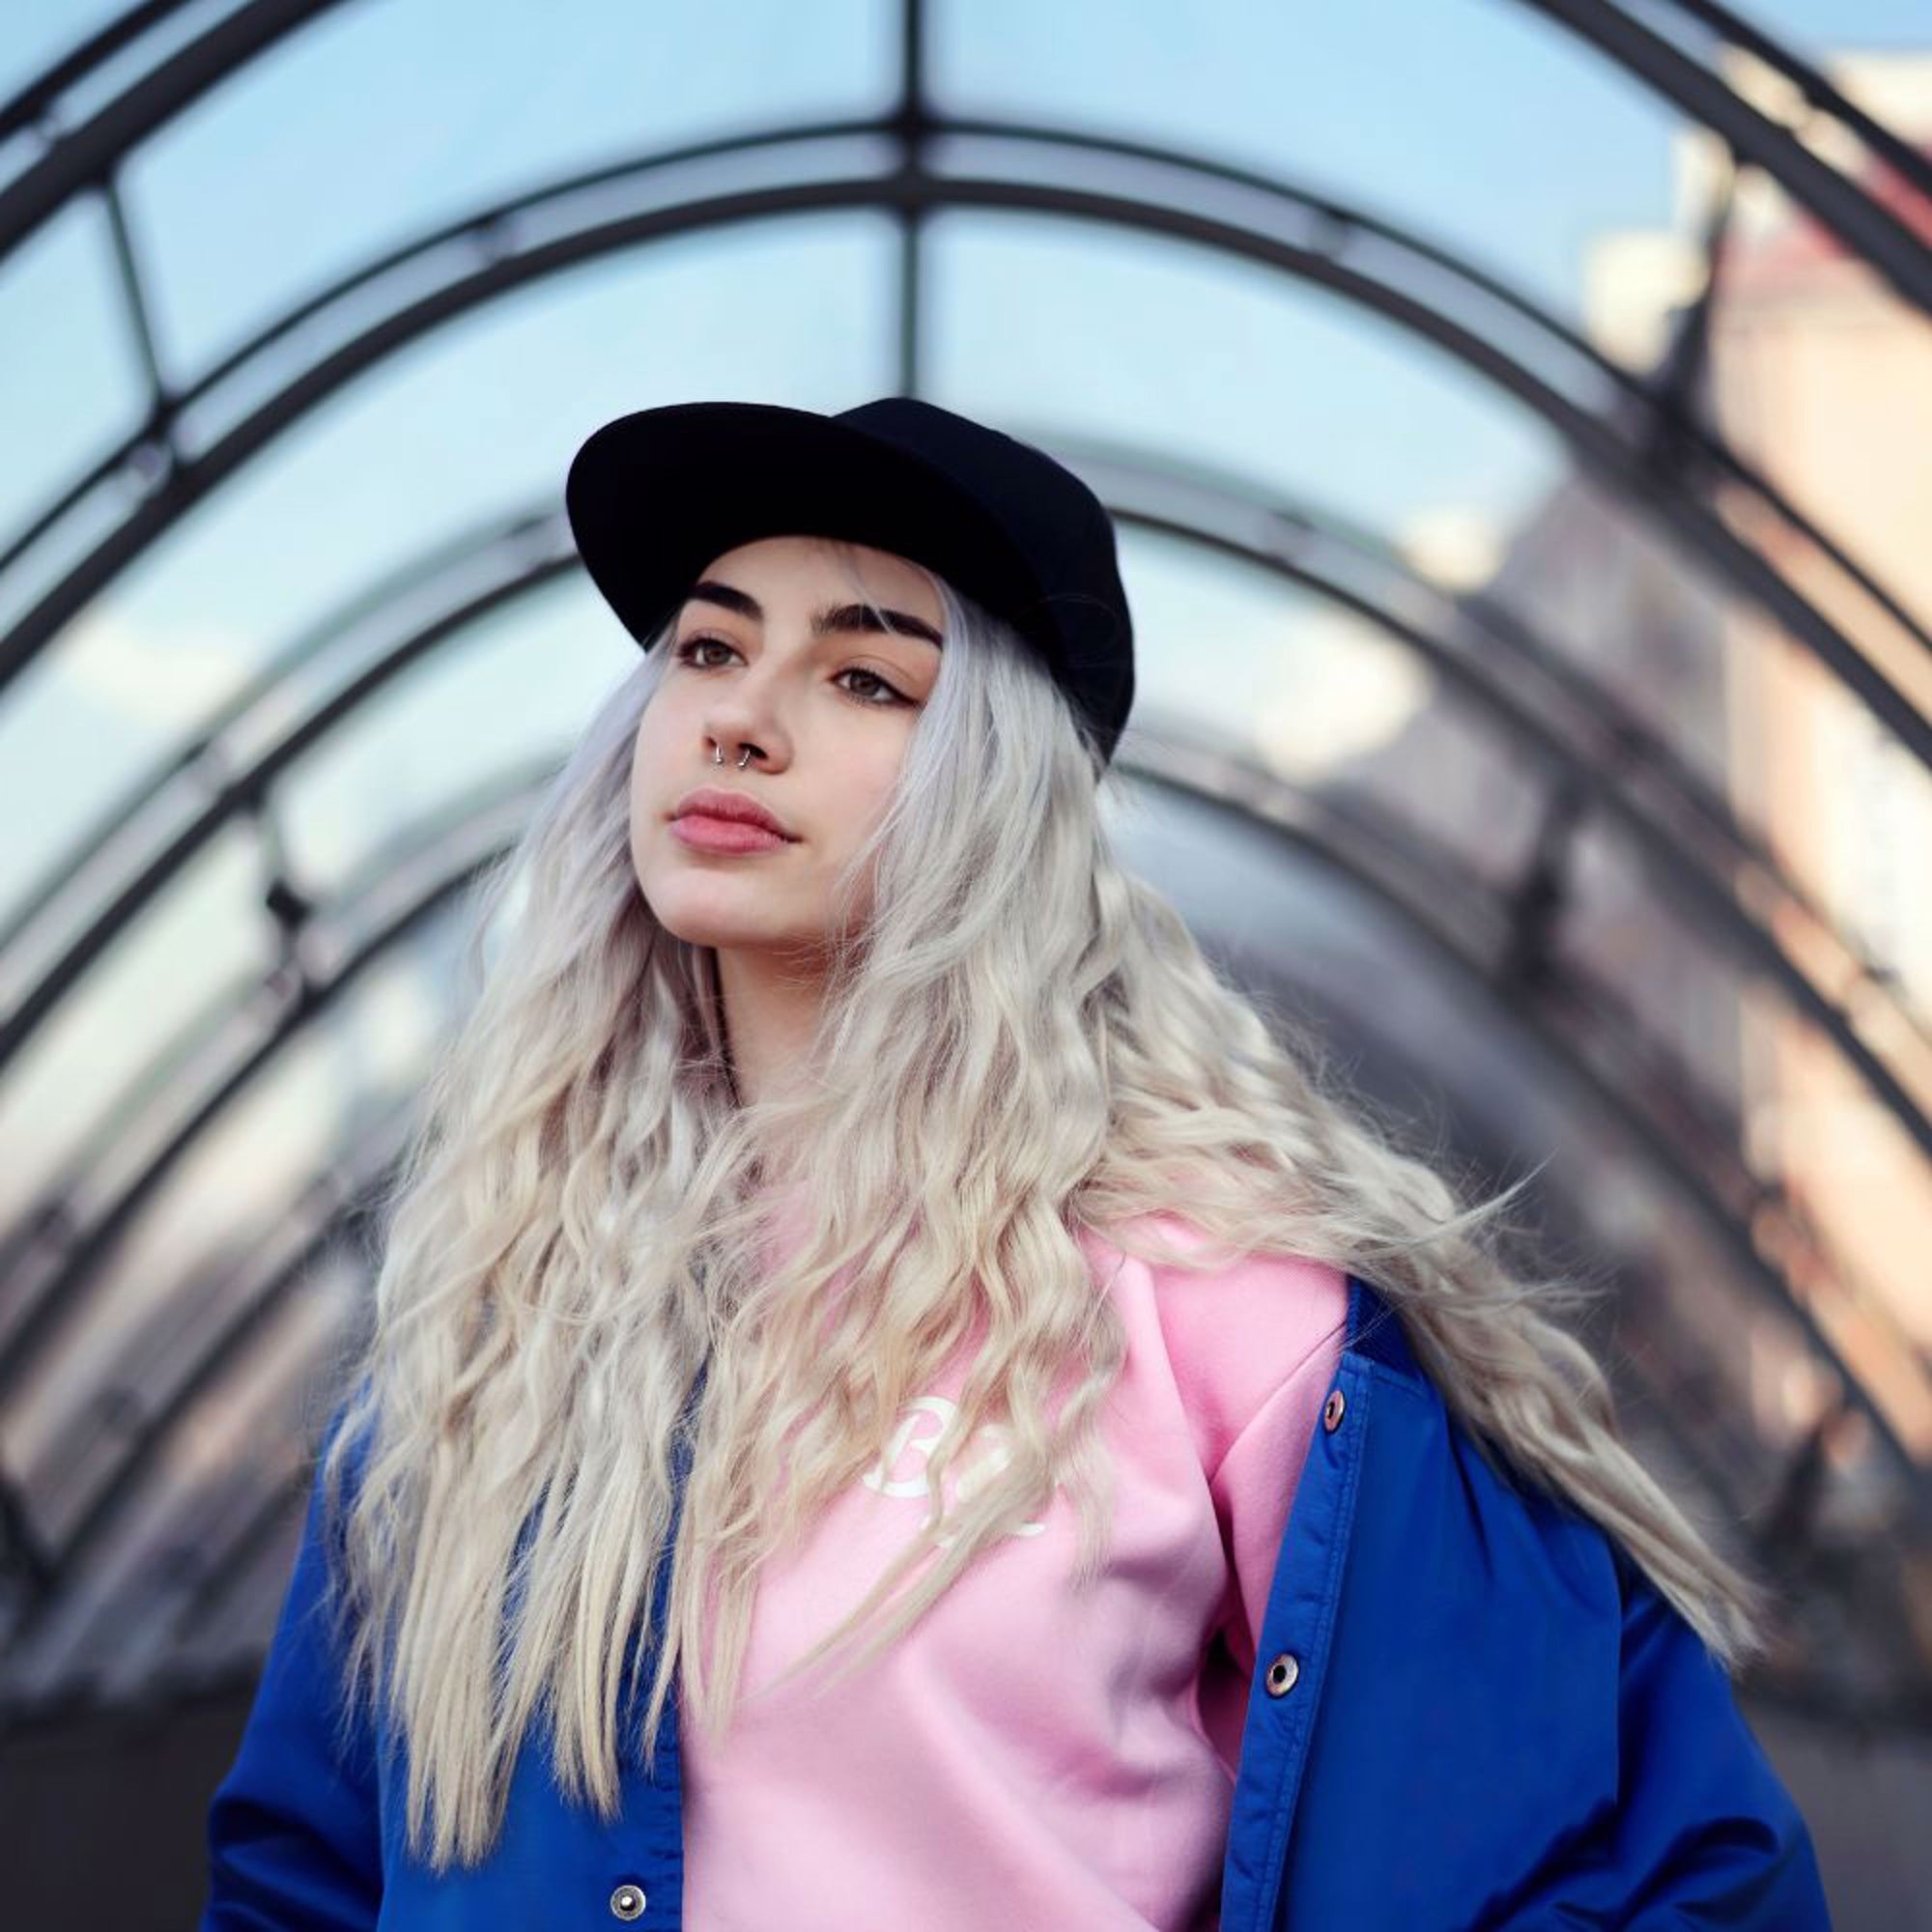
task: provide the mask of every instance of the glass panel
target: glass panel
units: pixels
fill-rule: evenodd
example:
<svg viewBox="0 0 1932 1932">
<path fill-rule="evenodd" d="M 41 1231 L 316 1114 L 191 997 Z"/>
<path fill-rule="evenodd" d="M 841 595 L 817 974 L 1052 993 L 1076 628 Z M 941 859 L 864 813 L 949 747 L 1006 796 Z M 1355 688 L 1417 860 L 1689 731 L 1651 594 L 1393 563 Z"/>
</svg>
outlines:
<svg viewBox="0 0 1932 1932">
<path fill-rule="evenodd" d="M 95 963 L 50 1013 L 6 1074 L 6 1112 L 22 1129 L 10 1137 L 8 1158 L 0 1175 L 0 1222 L 19 1212 L 63 1175 L 86 1189 L 90 1176 L 72 1172 L 79 1151 L 118 1115 L 125 1125 L 128 1088 L 212 1009 L 255 987 L 273 960 L 273 930 L 260 905 L 263 881 L 260 852 L 251 831 L 238 826 L 216 837 Z"/>
<path fill-rule="evenodd" d="M 11 98 L 127 9 L 129 0 L 26 0 L 26 4 L 11 4 L 6 11 L 6 32 L 0 35 L 0 101 Z"/>
<path fill-rule="evenodd" d="M 1588 46 L 1523 8 L 1483 0 L 1435 0 L 1430 6 L 1329 8 L 1318 14 L 1254 0 L 1209 9 L 1125 9 L 1096 0 L 1047 8 L 1013 0 L 939 0 L 930 13 L 936 97 L 948 110 L 1079 128 L 1151 141 L 1267 172 L 1400 223 L 1499 273 L 1559 315 L 1577 313 L 1579 239 L 1605 226 L 1655 222 L 1665 211 L 1675 113 Z"/>
<path fill-rule="evenodd" d="M 1739 588 L 1731 587 L 1689 539 L 1638 506 L 1577 474 L 1525 522 L 1483 595 L 1527 624 L 1546 648 L 1613 696 L 1774 857 L 1786 875 L 1894 974 L 1904 1003 L 1932 1015 L 1932 926 L 1910 916 L 1910 859 L 1932 826 L 1932 784 L 1858 699 Z M 1850 610 L 1799 571 L 1793 582 L 1859 645 L 1870 636 Z"/>
<path fill-rule="evenodd" d="M 1924 1186 L 1923 1161 L 1822 1030 L 1801 1015 L 1788 992 L 1690 924 L 1686 915 L 1658 894 L 1652 870 L 1615 838 L 1594 830 L 1582 839 L 1553 941 L 1558 960 L 1603 984 L 1630 1008 L 1665 1057 L 1643 1089 L 1687 1144 L 1712 1134 L 1726 1172 L 1733 1138 L 1749 1173 L 1784 1195 L 1826 1251 L 1813 1257 L 1802 1245 L 1782 1257 L 1770 1234 L 1759 1242 L 1774 1272 L 1784 1272 L 1851 1369 L 1917 1455 L 1932 1450 L 1932 1379 L 1923 1369 L 1932 1321 L 1923 1306 L 1918 1260 L 1932 1239 L 1932 1195 Z M 1655 1084 L 1675 1065 L 1698 1082 L 1701 1119 Z M 1726 1192 L 1734 1208 L 1743 1200 L 1743 1184 L 1734 1178 Z"/>
<path fill-rule="evenodd" d="M 890 225 L 881 217 L 834 215 L 776 220 L 588 265 L 468 315 L 369 372 L 200 504 L 48 647 L 46 674 L 10 688 L 0 713 L 0 818 L 33 833 L 6 844 L 13 895 L 89 832 L 93 814 L 139 769 L 177 753 L 182 739 L 303 630 L 454 533 L 519 509 L 557 516 L 568 461 L 585 435 L 606 417 L 656 404 L 717 395 L 838 410 L 890 385 L 895 262 Z M 610 639 L 629 645 L 611 617 Z"/>
<path fill-rule="evenodd" d="M 1368 800 L 1378 818 L 1399 829 L 1415 849 L 1428 876 L 1449 862 L 1474 884 L 1505 895 L 1518 890 L 1529 866 L 1556 775 L 1489 710 L 1464 696 L 1459 687 L 1441 683 L 1429 705 L 1385 741 L 1357 751 L 1341 772 L 1345 796 Z M 1454 922 L 1468 929 L 1466 913 Z"/>
<path fill-rule="evenodd" d="M 297 1296 L 253 1339 L 245 1368 L 217 1405 L 203 1405 L 186 1426 L 169 1433 L 138 1472 L 137 1491 L 99 1540 L 87 1547 L 34 1641 L 7 1661 L 8 1685 L 18 1694 L 45 1696 L 82 1682 L 103 1699 L 132 1696 L 170 1662 L 178 1626 L 215 1577 L 224 1551 L 251 1509 L 284 1473 L 290 1459 L 288 1420 L 320 1354 L 343 1329 L 341 1300 L 323 1287 Z"/>
<path fill-rule="evenodd" d="M 1595 1104 L 1566 1067 L 1562 1043 L 1537 1038 L 1508 995 L 1453 967 L 1373 886 L 1344 877 L 1291 838 L 1125 774 L 1117 817 L 1122 859 L 1173 899 L 1208 951 L 1234 960 L 1238 977 L 1278 1009 L 1297 1015 L 1342 1059 L 1349 1093 L 1394 1121 L 1399 1143 L 1456 1172 L 1464 1200 L 1536 1166 L 1527 1205 L 1513 1211 L 1537 1265 L 1608 1281 L 1622 1269 L 1634 1300 L 1602 1316 L 1616 1319 L 1615 1346 L 1603 1356 L 1662 1406 L 1658 1422 L 1752 1497 L 1768 1479 L 1769 1451 L 1789 1447 L 1816 1413 L 1795 1365 L 1812 1359 L 1796 1323 L 1758 1297 L 1711 1221 L 1688 1203 L 1680 1180 L 1659 1168 L 1613 1107 Z"/>
<path fill-rule="evenodd" d="M 1302 585 L 1165 533 L 1127 524 L 1121 533 L 1122 570 L 1136 623 L 1136 692 L 1130 730 L 1157 730 L 1177 724 L 1210 737 L 1294 781 L 1318 782 L 1397 734 L 1417 710 L 1432 701 L 1435 679 L 1416 652 L 1358 613 Z"/>
<path fill-rule="evenodd" d="M 320 1354 L 342 1330 L 342 1312 L 326 1294 L 302 1294 L 286 1303 L 259 1336 L 216 1423 L 171 1433 L 144 1471 L 140 1506 L 126 1517 L 126 1532 L 102 1557 L 93 1583 L 102 1605 L 69 1668 L 86 1668 L 103 1697 L 131 1697 L 174 1662 L 178 1632 L 201 1592 L 220 1582 L 219 1564 L 229 1545 L 288 1463 L 287 1421 Z"/>
<path fill-rule="evenodd" d="M 634 669 L 640 653 L 584 577 L 576 572 L 490 613 L 414 664 L 294 766 L 276 791 L 294 875 L 327 900 L 407 826 L 445 811 L 461 797 L 549 755 L 560 760 L 610 688 Z"/>
<path fill-rule="evenodd" d="M 936 400 L 1043 435 L 1092 426 L 1151 461 L 1193 461 L 1290 495 L 1318 514 L 1340 516 L 1397 538 L 1453 509 L 1466 523 L 1504 528 L 1544 496 L 1567 465 L 1555 435 L 1447 355 L 1319 288 L 1197 248 L 1049 217 L 952 213 L 934 219 L 926 250 L 932 288 L 930 391 Z M 1015 313 L 1026 314 L 1026 354 L 1011 354 Z"/>
<path fill-rule="evenodd" d="M 195 1459 L 184 1475 L 198 1507 L 209 1512 L 215 1524 L 205 1545 L 213 1561 L 201 1576 L 199 1592 L 173 1632 L 173 1661 L 185 1669 L 212 1674 L 264 1651 L 293 1567 L 321 1426 L 338 1391 L 333 1363 L 357 1331 L 369 1282 L 362 1259 L 339 1245 L 318 1259 L 291 1314 L 296 1325 L 285 1372 L 270 1380 L 253 1360 L 211 1400 L 198 1405 L 188 1424 Z"/>
<path fill-rule="evenodd" d="M 425 1055 L 449 1009 L 438 952 L 426 955 L 440 981 L 430 984 L 413 949 L 370 966 L 344 998 L 289 1040 L 198 1137 L 125 1230 L 101 1267 L 84 1284 L 86 1302 L 9 1405 L 6 1420 L 9 1465 L 19 1471 L 42 1533 L 60 1538 L 86 1508 L 130 1426 L 165 1398 L 253 1293 L 303 1190 L 326 1167 L 348 1152 L 347 1140 L 376 1114 L 392 1120 L 421 1080 Z M 102 1392 L 123 1392 L 105 1409 Z"/>
<path fill-rule="evenodd" d="M 522 0 L 415 0 L 402 7 L 362 3 L 335 9 L 287 38 L 151 140 L 128 171 L 130 202 L 153 240 L 159 328 L 174 369 L 202 369 L 273 314 L 407 237 L 544 182 L 728 128 L 878 111 L 897 72 L 895 10 L 888 0 L 825 0 L 804 9 L 780 0 L 735 0 L 722 7 L 612 7 L 591 0 L 530 7 Z"/>
<path fill-rule="evenodd" d="M 0 550 L 18 537 L 47 503 L 138 426 L 147 403 L 105 219 L 97 199 L 75 201 L 27 240 L 0 270 L 0 422 L 5 422 L 5 463 L 0 465 Z"/>
</svg>

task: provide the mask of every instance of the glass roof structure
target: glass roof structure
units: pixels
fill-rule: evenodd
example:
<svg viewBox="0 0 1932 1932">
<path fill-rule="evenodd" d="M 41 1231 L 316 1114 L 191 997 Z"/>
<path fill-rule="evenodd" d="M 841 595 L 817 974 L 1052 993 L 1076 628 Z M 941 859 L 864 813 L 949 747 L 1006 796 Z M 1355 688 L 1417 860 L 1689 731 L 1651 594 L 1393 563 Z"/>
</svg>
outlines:
<svg viewBox="0 0 1932 1932">
<path fill-rule="evenodd" d="M 0 42 L 0 1709 L 109 1708 L 247 1677 L 284 1588 L 316 1432 L 372 1277 L 371 1215 L 452 998 L 466 885 L 505 843 L 632 648 L 580 571 L 562 520 L 561 478 L 582 436 L 620 411 L 711 395 L 838 409 L 885 392 L 919 393 L 1040 442 L 1089 478 L 1116 515 L 1139 641 L 1139 698 L 1121 754 L 1123 849 L 1243 981 L 1319 1025 L 1377 1105 L 1407 1119 L 1479 1192 L 1534 1169 L 1534 1252 L 1611 1289 L 1600 1344 L 1640 1453 L 1707 1527 L 1788 1590 L 1794 1627 L 1758 1692 L 1833 1720 L 1932 1726 L 1932 611 L 1921 456 L 1912 524 L 1791 455 L 1802 433 L 1765 405 L 1763 316 L 1805 274 L 1902 358 L 1932 342 L 1932 160 L 1813 58 L 1819 13 L 1664 0 L 1430 0 L 1390 39 L 1379 10 L 1034 8 L 1009 0 L 739 0 L 724 9 L 331 0 L 70 5 Z"/>
</svg>

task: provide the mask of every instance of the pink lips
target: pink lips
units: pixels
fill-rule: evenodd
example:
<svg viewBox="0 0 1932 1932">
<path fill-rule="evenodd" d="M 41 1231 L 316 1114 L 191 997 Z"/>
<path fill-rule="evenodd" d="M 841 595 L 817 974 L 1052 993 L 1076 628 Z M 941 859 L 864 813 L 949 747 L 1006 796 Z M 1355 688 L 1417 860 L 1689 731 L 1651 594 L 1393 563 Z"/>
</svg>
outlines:
<svg viewBox="0 0 1932 1932">
<path fill-rule="evenodd" d="M 792 841 L 763 827 L 745 821 L 687 812 L 670 821 L 672 833 L 685 842 L 699 849 L 726 853 L 745 853 L 779 848 Z"/>
</svg>

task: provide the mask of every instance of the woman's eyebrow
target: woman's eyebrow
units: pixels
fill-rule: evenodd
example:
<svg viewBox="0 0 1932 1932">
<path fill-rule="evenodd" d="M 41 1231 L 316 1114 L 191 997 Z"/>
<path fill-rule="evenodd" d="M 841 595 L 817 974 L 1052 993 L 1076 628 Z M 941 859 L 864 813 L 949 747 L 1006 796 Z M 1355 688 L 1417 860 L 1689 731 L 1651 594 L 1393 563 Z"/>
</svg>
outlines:
<svg viewBox="0 0 1932 1932">
<path fill-rule="evenodd" d="M 862 602 L 822 608 L 810 621 L 814 638 L 841 631 L 901 633 L 919 637 L 943 649 L 943 637 L 936 629 L 913 614 L 888 609 L 879 613 Z M 700 579 L 687 593 L 685 602 L 706 601 L 760 622 L 764 615 L 762 608 L 753 596 L 720 581 Z"/>
</svg>

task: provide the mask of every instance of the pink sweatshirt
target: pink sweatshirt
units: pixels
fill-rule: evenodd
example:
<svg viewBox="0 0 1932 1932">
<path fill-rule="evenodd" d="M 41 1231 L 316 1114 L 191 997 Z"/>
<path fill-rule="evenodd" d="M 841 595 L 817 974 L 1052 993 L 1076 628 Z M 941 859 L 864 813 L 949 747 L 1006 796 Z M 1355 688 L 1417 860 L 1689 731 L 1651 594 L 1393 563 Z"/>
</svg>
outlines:
<svg viewBox="0 0 1932 1932">
<path fill-rule="evenodd" d="M 745 1695 L 720 1752 L 682 1723 L 686 1923 L 696 1932 L 859 1932 L 908 1926 L 926 1932 L 1110 1932 L 1110 1928 L 1194 1932 L 1216 1926 L 1221 1867 L 1257 1631 L 1301 1468 L 1339 1358 L 1348 1297 L 1341 1270 L 1295 1257 L 1261 1257 L 1201 1274 L 1145 1264 L 1090 1236 L 1082 1240 L 1098 1283 L 1110 1282 L 1128 1331 L 1127 1358 L 1105 1422 L 1118 1493 L 1112 1552 L 1092 1595 L 1070 1596 L 1078 1516 L 1065 1493 L 980 1558 L 895 1648 L 822 1700 L 810 1673 L 768 1697 L 757 1694 L 849 1611 L 923 1518 L 923 1460 L 953 1415 L 964 1360 L 905 1407 L 890 1455 L 832 1507 L 801 1548 L 761 1573 L 746 1661 Z M 995 1440 L 956 1463 L 947 1498 L 1000 1448 Z M 1184 1220 L 1154 1219 L 1176 1244 L 1201 1240 Z"/>
</svg>

